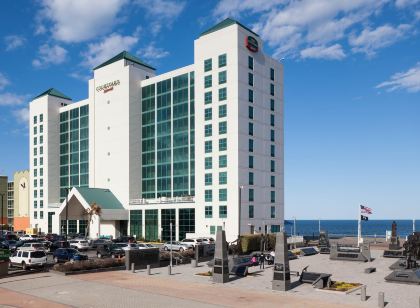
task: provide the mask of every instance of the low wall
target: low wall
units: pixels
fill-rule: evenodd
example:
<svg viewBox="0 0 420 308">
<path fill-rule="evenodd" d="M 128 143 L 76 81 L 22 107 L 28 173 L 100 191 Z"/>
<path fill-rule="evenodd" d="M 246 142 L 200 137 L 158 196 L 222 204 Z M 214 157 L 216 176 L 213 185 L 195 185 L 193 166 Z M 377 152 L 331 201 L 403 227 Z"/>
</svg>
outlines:
<svg viewBox="0 0 420 308">
<path fill-rule="evenodd" d="M 131 250 L 127 250 L 125 254 L 125 264 L 127 270 L 131 269 L 131 264 L 134 263 L 135 269 L 146 269 L 147 265 L 151 265 L 151 267 L 160 267 L 159 257 L 160 253 L 158 248 L 149 248 L 147 249 Z"/>
</svg>

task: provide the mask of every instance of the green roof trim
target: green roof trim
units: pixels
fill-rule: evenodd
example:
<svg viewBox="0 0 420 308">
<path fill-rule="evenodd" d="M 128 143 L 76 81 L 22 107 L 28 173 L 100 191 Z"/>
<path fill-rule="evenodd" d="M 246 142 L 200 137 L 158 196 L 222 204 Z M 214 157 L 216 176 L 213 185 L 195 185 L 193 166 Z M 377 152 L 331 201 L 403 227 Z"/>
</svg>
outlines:
<svg viewBox="0 0 420 308">
<path fill-rule="evenodd" d="M 255 35 L 259 37 L 259 35 L 247 27 L 237 21 L 230 18 L 226 18 L 226 19 L 217 24 L 209 29 L 201 33 L 200 37 L 217 31 L 232 25 L 235 24 L 236 24 Z"/>
<path fill-rule="evenodd" d="M 46 91 L 42 93 L 34 98 L 33 99 L 33 100 L 41 97 L 47 95 L 53 96 L 64 99 L 68 100 L 72 100 L 72 99 L 59 91 L 53 88 L 51 88 Z"/>
<path fill-rule="evenodd" d="M 98 69 L 113 63 L 120 60 L 125 59 L 135 63 L 146 67 L 153 70 L 157 70 L 155 68 L 143 62 L 138 58 L 131 54 L 126 51 L 123 51 L 112 58 L 101 64 L 93 69 L 94 70 Z"/>
<path fill-rule="evenodd" d="M 92 188 L 84 187 L 75 187 L 89 205 L 95 203 L 101 207 L 101 209 L 120 210 L 125 210 L 122 204 L 109 189 Z"/>
</svg>

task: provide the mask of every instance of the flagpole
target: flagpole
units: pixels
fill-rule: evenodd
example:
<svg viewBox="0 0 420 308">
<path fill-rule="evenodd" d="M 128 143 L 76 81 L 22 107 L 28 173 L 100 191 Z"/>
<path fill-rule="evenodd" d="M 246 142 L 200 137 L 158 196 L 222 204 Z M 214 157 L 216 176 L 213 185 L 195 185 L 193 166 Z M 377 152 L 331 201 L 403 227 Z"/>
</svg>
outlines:
<svg viewBox="0 0 420 308">
<path fill-rule="evenodd" d="M 359 204 L 359 208 L 358 223 L 358 235 L 357 246 L 360 247 L 361 239 L 361 207 Z"/>
</svg>

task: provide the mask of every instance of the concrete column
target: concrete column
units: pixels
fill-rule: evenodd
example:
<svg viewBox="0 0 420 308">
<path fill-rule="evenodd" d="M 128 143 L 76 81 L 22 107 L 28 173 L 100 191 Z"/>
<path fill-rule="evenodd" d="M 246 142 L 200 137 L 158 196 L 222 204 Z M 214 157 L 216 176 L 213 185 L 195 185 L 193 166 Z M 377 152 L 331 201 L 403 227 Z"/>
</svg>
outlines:
<svg viewBox="0 0 420 308">
<path fill-rule="evenodd" d="M 379 292 L 378 297 L 378 307 L 380 308 L 384 308 L 385 304 L 384 296 L 384 292 Z"/>
<path fill-rule="evenodd" d="M 213 282 L 218 283 L 224 283 L 229 281 L 229 273 L 228 260 L 226 240 L 226 235 L 224 230 L 217 231 L 216 240 L 214 259 L 213 272 Z"/>
<path fill-rule="evenodd" d="M 287 237 L 285 232 L 277 232 L 276 235 L 275 259 L 274 262 L 274 269 L 272 285 L 272 289 L 280 291 L 286 291 L 290 290 L 290 272 L 288 255 L 287 242 Z"/>
<path fill-rule="evenodd" d="M 366 286 L 364 286 L 366 285 L 362 286 L 361 291 L 361 301 L 366 301 Z"/>
<path fill-rule="evenodd" d="M 147 268 L 147 275 L 151 275 L 151 267 L 148 263 Z"/>
</svg>

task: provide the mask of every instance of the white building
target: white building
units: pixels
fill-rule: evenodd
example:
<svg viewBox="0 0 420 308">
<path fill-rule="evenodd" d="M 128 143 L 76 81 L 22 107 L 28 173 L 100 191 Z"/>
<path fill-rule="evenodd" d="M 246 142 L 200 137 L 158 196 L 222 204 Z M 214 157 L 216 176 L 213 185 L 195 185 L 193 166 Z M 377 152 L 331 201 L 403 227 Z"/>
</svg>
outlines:
<svg viewBox="0 0 420 308">
<path fill-rule="evenodd" d="M 171 222 L 174 239 L 182 239 L 188 236 L 211 236 L 219 228 L 225 228 L 228 240 L 234 240 L 239 233 L 277 232 L 283 223 L 284 202 L 283 173 L 283 66 L 263 53 L 263 43 L 258 35 L 234 20 L 227 19 L 204 32 L 194 43 L 194 64 L 155 77 L 155 69 L 125 51 L 95 68 L 93 78 L 89 82 L 89 98 L 78 103 L 56 90 L 50 89 L 37 97 L 30 103 L 30 132 L 31 210 L 30 216 L 31 226 L 40 228 L 44 232 L 65 233 L 67 220 L 69 233 L 84 232 L 89 224 L 90 237 L 131 235 L 148 240 L 169 239 Z M 91 218 L 87 213 L 94 202 L 101 207 L 102 213 Z"/>
</svg>

